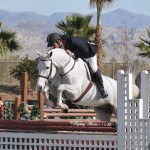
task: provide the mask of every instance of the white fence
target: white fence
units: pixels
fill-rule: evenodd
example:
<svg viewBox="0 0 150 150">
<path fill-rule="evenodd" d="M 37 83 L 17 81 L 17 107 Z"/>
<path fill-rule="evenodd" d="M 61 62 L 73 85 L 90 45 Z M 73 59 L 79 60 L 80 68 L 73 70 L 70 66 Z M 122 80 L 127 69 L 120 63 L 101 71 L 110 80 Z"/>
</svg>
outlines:
<svg viewBox="0 0 150 150">
<path fill-rule="evenodd" d="M 117 136 L 115 135 L 109 135 L 109 140 L 107 134 L 102 135 L 96 134 L 74 133 L 68 134 L 70 133 L 59 133 L 55 134 L 49 133 L 50 134 L 42 133 L 22 133 L 2 132 L 0 135 L 0 149 L 3 150 L 94 150 L 107 149 L 116 150 L 117 148 L 117 143 L 113 141 L 115 141 L 117 140 Z"/>
<path fill-rule="evenodd" d="M 150 75 L 147 71 L 142 71 L 141 76 L 141 90 L 140 95 L 141 99 L 132 99 L 132 74 L 126 74 L 125 75 L 123 71 L 118 71 L 117 81 L 118 103 L 118 130 L 117 128 L 118 134 L 118 150 L 144 150 L 148 149 L 148 146 L 150 142 L 150 121 L 149 117 L 150 109 L 149 91 Z"/>
<path fill-rule="evenodd" d="M 101 133 L 69 132 L 41 133 L 37 133 L 33 132 L 27 133 L 13 131 L 9 132 L 1 131 L 0 134 L 0 150 L 148 150 L 148 146 L 150 142 L 150 95 L 149 89 L 150 83 L 150 74 L 146 71 L 142 71 L 141 76 L 141 88 L 140 99 L 132 99 L 132 74 L 126 74 L 122 71 L 118 71 L 117 78 L 118 105 L 117 129 L 118 133 Z"/>
</svg>

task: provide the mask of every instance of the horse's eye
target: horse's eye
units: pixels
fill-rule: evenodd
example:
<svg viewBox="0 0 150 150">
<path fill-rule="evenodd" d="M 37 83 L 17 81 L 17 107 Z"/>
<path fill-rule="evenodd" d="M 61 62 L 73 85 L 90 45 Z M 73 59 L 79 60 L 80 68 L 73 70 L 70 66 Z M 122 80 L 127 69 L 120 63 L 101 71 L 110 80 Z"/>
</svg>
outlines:
<svg viewBox="0 0 150 150">
<path fill-rule="evenodd" d="M 49 69 L 49 67 L 46 67 L 46 69 Z"/>
</svg>

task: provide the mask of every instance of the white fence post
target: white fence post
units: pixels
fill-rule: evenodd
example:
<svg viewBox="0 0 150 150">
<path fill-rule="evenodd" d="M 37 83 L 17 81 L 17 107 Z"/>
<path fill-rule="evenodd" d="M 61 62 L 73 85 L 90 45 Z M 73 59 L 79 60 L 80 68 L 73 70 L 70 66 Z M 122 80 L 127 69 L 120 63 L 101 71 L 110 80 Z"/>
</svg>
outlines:
<svg viewBox="0 0 150 150">
<path fill-rule="evenodd" d="M 148 146 L 150 142 L 150 120 L 149 118 L 150 108 L 149 93 L 150 95 L 149 89 L 149 85 L 150 81 L 149 80 L 149 76 L 150 76 L 147 71 L 143 71 L 141 75 L 141 98 L 144 98 L 142 99 L 132 99 L 132 74 L 125 74 L 124 71 L 118 71 L 117 78 L 117 96 L 118 100 L 117 101 L 118 105 L 117 110 L 118 110 L 117 114 L 118 126 L 118 149 L 121 150 L 121 149 L 126 150 L 148 150 Z M 144 111 L 144 116 L 143 114 Z"/>
<path fill-rule="evenodd" d="M 119 150 L 123 148 L 121 147 L 125 144 L 123 143 L 125 139 L 124 136 L 124 131 L 123 133 L 124 129 L 124 117 L 121 115 L 124 114 L 124 108 L 123 110 L 124 106 L 124 103 L 122 99 L 122 95 L 124 95 L 124 91 L 122 89 L 122 85 L 124 85 L 124 81 L 122 79 L 123 74 L 124 76 L 124 71 L 120 70 L 122 71 L 118 71 L 117 74 L 117 105 L 120 107 L 117 107 L 117 136 L 118 140 L 117 138 L 118 144 L 118 148 Z"/>
<path fill-rule="evenodd" d="M 150 149 L 150 74 L 147 70 L 143 70 L 141 73 L 141 91 L 140 96 L 143 100 L 143 118 L 146 118 L 144 119 L 140 119 L 141 125 L 143 121 L 144 127 L 143 125 L 144 131 L 144 135 L 145 135 L 144 137 L 145 141 L 143 142 L 145 145 L 149 145 L 149 149 L 148 150 Z"/>
<path fill-rule="evenodd" d="M 125 134 L 126 130 L 125 126 L 126 126 L 128 122 L 127 123 L 128 113 L 127 115 L 128 109 L 127 111 L 128 107 L 128 104 L 129 106 L 128 101 L 130 99 L 132 99 L 132 74 L 128 73 L 130 74 L 125 74 L 124 71 L 120 70 L 119 70 L 117 74 L 117 106 L 118 104 L 117 111 L 117 123 L 118 139 L 118 148 L 119 150 L 124 149 L 125 149 L 125 145 L 128 143 L 125 143 L 126 136 Z"/>
<path fill-rule="evenodd" d="M 150 118 L 150 113 L 149 115 L 150 111 L 150 106 L 149 102 L 150 104 L 149 96 L 150 92 L 149 94 L 149 86 L 150 88 L 149 83 L 150 85 L 149 80 L 149 76 L 150 76 L 148 72 L 149 71 L 143 70 L 141 73 L 141 88 L 140 92 L 141 90 L 140 96 L 142 100 L 143 98 L 143 107 L 144 105 L 143 113 L 143 117 L 146 118 Z"/>
</svg>

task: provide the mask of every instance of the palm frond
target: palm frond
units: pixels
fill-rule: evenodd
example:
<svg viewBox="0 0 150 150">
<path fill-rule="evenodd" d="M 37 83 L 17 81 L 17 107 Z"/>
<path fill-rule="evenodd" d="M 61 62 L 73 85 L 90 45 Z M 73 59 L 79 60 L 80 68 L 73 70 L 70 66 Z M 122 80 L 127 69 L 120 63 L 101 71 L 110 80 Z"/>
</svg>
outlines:
<svg viewBox="0 0 150 150">
<path fill-rule="evenodd" d="M 149 39 L 145 39 L 141 37 L 138 38 L 141 40 L 141 41 L 137 43 L 136 43 L 132 45 L 138 48 L 139 48 L 140 51 L 142 51 L 142 53 L 138 53 L 138 56 L 145 57 L 149 57 L 150 59 L 150 40 Z M 147 30 L 148 37 L 150 37 L 150 30 L 147 29 L 146 32 Z"/>
<path fill-rule="evenodd" d="M 104 8 L 105 7 L 109 7 L 113 5 L 113 3 L 114 3 L 118 0 L 90 0 L 89 4 L 91 8 L 93 8 L 97 7 L 98 8 L 99 7 Z"/>
<path fill-rule="evenodd" d="M 141 51 L 148 52 L 150 51 L 150 47 L 148 46 L 143 42 L 138 42 L 140 43 L 136 43 L 132 45 L 140 49 Z"/>
<path fill-rule="evenodd" d="M 2 26 L 2 22 L 0 22 L 0 29 Z"/>
<path fill-rule="evenodd" d="M 149 47 L 150 45 L 150 41 L 144 39 L 140 37 L 140 40 L 147 44 Z"/>
<path fill-rule="evenodd" d="M 20 46 L 18 43 L 19 42 L 16 42 L 13 38 L 11 41 L 7 41 L 7 47 L 9 48 L 10 52 L 16 51 L 20 50 L 21 47 Z"/>
<path fill-rule="evenodd" d="M 5 31 L 7 30 L 2 30 L 0 33 L 0 39 L 4 41 L 9 40 L 13 38 L 15 38 L 15 32 Z"/>
<path fill-rule="evenodd" d="M 4 56 L 5 55 L 6 55 L 8 49 L 7 48 L 5 44 L 1 41 L 0 42 L 0 55 Z"/>
<path fill-rule="evenodd" d="M 12 32 L 5 30 L 2 29 L 0 32 L 0 54 L 3 55 L 7 55 L 5 54 L 9 51 L 7 50 L 10 50 L 10 52 L 16 51 L 20 49 L 21 48 L 19 44 L 15 39 L 16 37 L 16 33 L 14 32 Z"/>
<path fill-rule="evenodd" d="M 91 19 L 92 19 L 92 15 L 85 16 L 79 15 L 71 15 L 73 16 L 68 16 L 66 17 L 66 21 L 62 21 L 57 24 L 56 27 L 57 27 L 61 30 L 62 30 L 64 35 L 71 36 L 79 37 L 84 38 L 88 40 L 94 39 L 95 31 L 95 27 L 90 25 Z"/>
<path fill-rule="evenodd" d="M 150 38 L 150 29 L 146 29 L 148 37 Z"/>
<path fill-rule="evenodd" d="M 146 52 L 144 53 L 138 53 L 138 56 L 145 57 L 146 57 L 150 58 L 150 52 Z"/>
</svg>

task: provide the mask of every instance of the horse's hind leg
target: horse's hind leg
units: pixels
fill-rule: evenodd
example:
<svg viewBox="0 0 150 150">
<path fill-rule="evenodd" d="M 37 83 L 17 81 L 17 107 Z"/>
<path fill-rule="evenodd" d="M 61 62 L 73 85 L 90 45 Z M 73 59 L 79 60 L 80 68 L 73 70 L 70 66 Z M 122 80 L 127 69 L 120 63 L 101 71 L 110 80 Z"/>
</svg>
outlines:
<svg viewBox="0 0 150 150">
<path fill-rule="evenodd" d="M 100 120 L 103 121 L 110 121 L 111 119 L 112 113 L 112 109 L 109 107 L 94 107 L 95 112 Z"/>
</svg>

